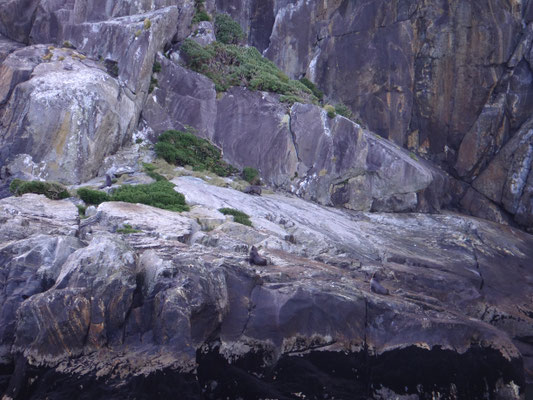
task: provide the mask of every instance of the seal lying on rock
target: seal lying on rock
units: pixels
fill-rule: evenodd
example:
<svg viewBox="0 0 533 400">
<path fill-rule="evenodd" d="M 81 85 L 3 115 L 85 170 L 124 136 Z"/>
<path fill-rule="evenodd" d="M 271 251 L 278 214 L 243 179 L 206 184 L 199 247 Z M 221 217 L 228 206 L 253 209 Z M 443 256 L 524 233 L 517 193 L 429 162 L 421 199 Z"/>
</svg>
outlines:
<svg viewBox="0 0 533 400">
<path fill-rule="evenodd" d="M 261 266 L 265 266 L 267 265 L 267 261 L 265 257 L 260 256 L 256 247 L 252 246 L 250 250 L 249 263 Z"/>
<path fill-rule="evenodd" d="M 388 295 L 389 293 L 388 289 L 384 288 L 380 283 L 377 277 L 375 272 L 374 272 L 370 281 L 370 285 L 371 291 L 375 293 L 384 295 Z"/>
<path fill-rule="evenodd" d="M 249 185 L 251 186 L 247 186 L 243 191 L 245 193 L 253 195 L 257 195 L 261 196 L 262 190 L 260 186 L 254 185 Z"/>
</svg>

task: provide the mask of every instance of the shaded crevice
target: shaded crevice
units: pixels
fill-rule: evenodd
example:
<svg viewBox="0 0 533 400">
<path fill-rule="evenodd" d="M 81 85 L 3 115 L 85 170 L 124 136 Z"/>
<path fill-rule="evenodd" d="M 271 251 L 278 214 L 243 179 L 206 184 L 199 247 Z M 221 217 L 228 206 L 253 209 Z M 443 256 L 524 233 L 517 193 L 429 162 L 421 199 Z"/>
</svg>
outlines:
<svg viewBox="0 0 533 400">
<path fill-rule="evenodd" d="M 252 316 L 252 313 L 255 307 L 255 305 L 252 300 L 253 293 L 256 288 L 258 284 L 254 282 L 254 284 L 250 290 L 249 294 L 248 295 L 249 302 L 247 310 L 247 318 L 244 324 L 241 332 L 239 336 L 244 336 Z"/>
<path fill-rule="evenodd" d="M 292 114 L 292 106 L 289 110 L 288 116 L 289 118 L 288 127 L 296 154 L 297 159 L 300 164 L 302 161 L 300 157 L 300 155 L 295 133 L 292 128 L 293 119 Z"/>
</svg>

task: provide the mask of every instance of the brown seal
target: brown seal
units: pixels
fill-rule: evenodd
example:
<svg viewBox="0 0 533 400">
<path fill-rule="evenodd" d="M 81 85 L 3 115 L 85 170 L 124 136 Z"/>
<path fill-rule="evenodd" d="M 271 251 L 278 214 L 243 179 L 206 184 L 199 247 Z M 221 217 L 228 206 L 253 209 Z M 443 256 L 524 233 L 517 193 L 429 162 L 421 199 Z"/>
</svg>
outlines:
<svg viewBox="0 0 533 400">
<path fill-rule="evenodd" d="M 267 265 L 267 261 L 265 257 L 260 256 L 256 247 L 252 246 L 250 250 L 249 263 L 261 266 L 265 266 Z"/>
<path fill-rule="evenodd" d="M 262 190 L 260 186 L 254 185 L 249 185 L 251 186 L 247 186 L 243 191 L 245 193 L 253 195 L 257 195 L 261 196 Z"/>
</svg>

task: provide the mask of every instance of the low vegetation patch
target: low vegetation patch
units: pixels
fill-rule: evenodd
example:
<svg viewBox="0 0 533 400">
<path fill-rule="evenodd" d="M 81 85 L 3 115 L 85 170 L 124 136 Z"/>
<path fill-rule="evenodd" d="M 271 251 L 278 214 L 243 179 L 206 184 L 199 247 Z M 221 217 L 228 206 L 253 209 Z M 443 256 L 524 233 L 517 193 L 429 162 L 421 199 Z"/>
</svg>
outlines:
<svg viewBox="0 0 533 400">
<path fill-rule="evenodd" d="M 229 208 L 222 208 L 218 210 L 223 214 L 226 215 L 232 215 L 234 218 L 234 222 L 242 224 L 248 226 L 252 226 L 252 223 L 249 218 L 251 218 L 247 214 L 241 211 L 235 209 Z"/>
<path fill-rule="evenodd" d="M 98 205 L 104 202 L 111 200 L 110 196 L 106 193 L 102 191 L 85 188 L 81 188 L 76 191 L 78 195 L 86 204 Z"/>
<path fill-rule="evenodd" d="M 259 173 L 257 169 L 250 167 L 244 167 L 242 173 L 242 178 L 246 181 L 253 185 L 259 185 L 260 183 Z"/>
<path fill-rule="evenodd" d="M 166 181 L 167 179 L 162 175 L 156 172 L 157 166 L 154 165 L 149 163 L 143 163 L 143 168 L 146 174 L 153 179 L 157 181 Z"/>
<path fill-rule="evenodd" d="M 192 24 L 196 24 L 202 21 L 210 21 L 211 19 L 205 8 L 205 0 L 195 0 L 195 13 L 192 20 Z"/>
<path fill-rule="evenodd" d="M 340 103 L 336 105 L 335 106 L 335 110 L 336 114 L 340 115 L 346 118 L 351 119 L 353 116 L 351 110 L 345 104 L 341 103 Z"/>
<path fill-rule="evenodd" d="M 122 234 L 130 234 L 143 232 L 140 230 L 134 229 L 131 225 L 127 224 L 124 224 L 122 228 L 116 230 L 118 231 L 115 232 Z"/>
<path fill-rule="evenodd" d="M 186 204 L 184 195 L 173 190 L 175 185 L 165 179 L 151 184 L 131 185 L 124 185 L 117 189 L 111 196 L 111 201 L 120 201 L 132 203 L 139 203 L 177 212 L 187 211 L 190 209 Z"/>
<path fill-rule="evenodd" d="M 324 108 L 326 110 L 327 114 L 328 117 L 332 119 L 333 118 L 335 118 L 336 114 L 335 108 L 331 105 L 325 105 Z"/>
<path fill-rule="evenodd" d="M 17 196 L 20 196 L 27 193 L 43 194 L 48 198 L 54 200 L 64 199 L 70 197 L 68 190 L 62 185 L 58 183 L 53 182 L 31 181 L 26 181 L 18 179 L 14 179 L 11 183 L 9 188 L 11 193 Z"/>
<path fill-rule="evenodd" d="M 289 102 L 300 101 L 310 103 L 318 103 L 318 99 L 309 88 L 299 81 L 291 80 L 269 60 L 263 57 L 255 47 L 245 47 L 217 42 L 204 47 L 193 41 L 188 39 L 183 42 L 182 49 L 189 68 L 205 75 L 213 81 L 218 92 L 222 92 L 233 86 L 244 86 L 250 89 L 279 93 L 284 96 L 285 101 Z"/>
<path fill-rule="evenodd" d="M 78 212 L 81 219 L 83 219 L 87 218 L 86 213 L 87 206 L 78 205 L 77 206 Z"/>
<path fill-rule="evenodd" d="M 308 89 L 310 89 L 314 95 L 318 100 L 322 100 L 324 95 L 324 93 L 312 82 L 308 79 L 304 77 L 300 79 L 300 82 L 305 85 Z"/>
<path fill-rule="evenodd" d="M 165 132 L 159 136 L 158 141 L 155 146 L 155 150 L 158 157 L 162 158 L 166 161 L 171 164 L 183 166 L 190 166 L 195 170 L 208 170 L 220 176 L 228 176 L 238 171 L 236 169 L 222 160 L 222 151 L 206 140 L 196 137 L 193 133 L 171 130 Z"/>
<path fill-rule="evenodd" d="M 106 201 L 119 201 L 133 203 L 140 203 L 168 210 L 180 212 L 190 210 L 186 203 L 183 194 L 179 193 L 174 190 L 175 185 L 163 178 L 151 184 L 131 185 L 124 185 L 119 188 L 109 195 L 102 191 L 94 190 L 86 188 L 81 188 L 77 190 L 78 195 L 85 203 L 96 205 Z"/>
</svg>

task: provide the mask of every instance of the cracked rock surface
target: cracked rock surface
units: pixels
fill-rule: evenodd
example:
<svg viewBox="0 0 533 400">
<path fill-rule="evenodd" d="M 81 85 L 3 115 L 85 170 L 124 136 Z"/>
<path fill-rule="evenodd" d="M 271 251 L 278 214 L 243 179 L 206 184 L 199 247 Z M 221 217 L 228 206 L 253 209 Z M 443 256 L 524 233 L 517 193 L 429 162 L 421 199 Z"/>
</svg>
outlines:
<svg viewBox="0 0 533 400">
<path fill-rule="evenodd" d="M 52 201 L 36 194 L 0 200 L 1 269 L 2 313 L 0 388 L 11 398 L 66 398 L 73 394 L 69 385 L 83 385 L 87 398 L 113 393 L 118 398 L 148 396 L 153 386 L 163 398 L 177 388 L 191 399 L 237 397 L 290 399 L 298 392 L 314 398 L 353 396 L 383 398 L 392 393 L 422 397 L 437 390 L 441 395 L 477 398 L 488 394 L 517 399 L 531 365 L 530 333 L 532 329 L 533 238 L 522 232 L 473 218 L 450 214 L 440 215 L 363 213 L 325 207 L 281 194 L 251 196 L 231 189 L 211 186 L 198 178 L 183 177 L 172 180 L 193 209 L 180 214 L 147 206 L 124 203 L 102 203 L 94 216 L 78 221 L 75 206 L 67 200 Z M 216 211 L 220 207 L 238 208 L 251 216 L 253 228 L 237 224 Z M 248 250 L 254 244 L 269 261 L 268 266 L 251 266 L 247 260 Z M 370 291 L 369 279 L 376 271 L 391 295 L 383 296 Z M 116 231 L 127 224 L 137 231 L 127 235 Z M 52 380 L 60 387 L 46 386 Z"/>
</svg>

